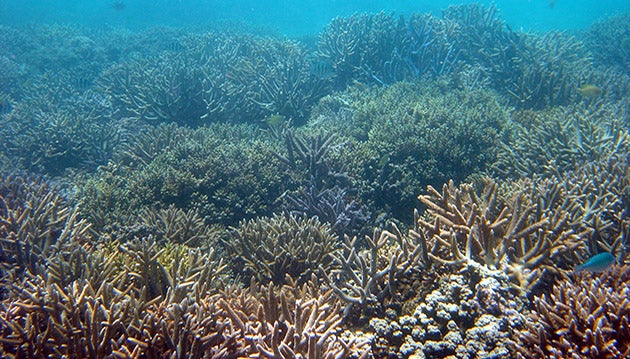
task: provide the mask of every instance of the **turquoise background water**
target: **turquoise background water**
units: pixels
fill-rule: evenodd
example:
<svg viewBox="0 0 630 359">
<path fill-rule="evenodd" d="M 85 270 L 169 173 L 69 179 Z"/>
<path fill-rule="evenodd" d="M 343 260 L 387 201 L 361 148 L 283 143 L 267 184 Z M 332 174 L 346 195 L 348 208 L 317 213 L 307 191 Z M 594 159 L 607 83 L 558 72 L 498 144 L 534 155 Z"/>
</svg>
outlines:
<svg viewBox="0 0 630 359">
<path fill-rule="evenodd" d="M 302 36 L 318 33 L 333 17 L 349 15 L 356 12 L 392 11 L 402 14 L 414 12 L 439 14 L 441 10 L 453 4 L 471 3 L 472 1 L 399 0 L 383 1 L 334 1 L 294 1 L 289 0 L 277 1 L 245 0 L 225 1 L 177 0 L 121 0 L 127 6 L 122 10 L 115 10 L 112 5 L 114 0 L 91 1 L 81 0 L 0 0 L 0 25 L 17 25 L 39 23 L 70 24 L 123 27 L 134 29 L 155 26 L 194 27 L 207 27 L 228 21 L 243 22 L 290 36 Z M 630 11 L 630 0 L 502 0 L 493 2 L 485 1 L 478 2 L 486 5 L 494 3 L 500 11 L 500 15 L 513 29 L 526 31 L 571 30 L 584 28 L 596 21 L 611 15 Z M 550 1 L 556 2 L 550 7 Z"/>
</svg>

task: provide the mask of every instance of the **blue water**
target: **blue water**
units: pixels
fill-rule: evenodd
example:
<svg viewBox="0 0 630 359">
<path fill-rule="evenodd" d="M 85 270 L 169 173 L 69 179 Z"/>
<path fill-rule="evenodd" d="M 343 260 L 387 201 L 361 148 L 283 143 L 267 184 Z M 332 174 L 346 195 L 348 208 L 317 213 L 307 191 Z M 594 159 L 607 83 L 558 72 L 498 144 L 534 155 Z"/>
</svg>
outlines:
<svg viewBox="0 0 630 359">
<path fill-rule="evenodd" d="M 442 0 L 342 1 L 338 0 L 280 1 L 242 0 L 230 1 L 174 0 L 121 0 L 125 5 L 124 10 L 115 10 L 112 5 L 114 0 L 87 1 L 81 0 L 48 1 L 40 0 L 0 0 L 0 25 L 12 25 L 54 23 L 123 27 L 134 29 L 156 26 L 195 27 L 207 27 L 223 22 L 242 22 L 290 36 L 302 36 L 316 34 L 335 16 L 345 16 L 358 12 L 372 12 L 385 11 L 405 14 L 414 12 L 439 14 L 441 10 L 450 5 L 468 3 L 473 1 L 448 1 Z M 552 30 L 574 30 L 584 28 L 603 17 L 630 11 L 630 0 L 501 0 L 497 1 L 475 1 L 486 5 L 494 3 L 500 11 L 500 15 L 513 29 L 536 32 Z"/>
</svg>

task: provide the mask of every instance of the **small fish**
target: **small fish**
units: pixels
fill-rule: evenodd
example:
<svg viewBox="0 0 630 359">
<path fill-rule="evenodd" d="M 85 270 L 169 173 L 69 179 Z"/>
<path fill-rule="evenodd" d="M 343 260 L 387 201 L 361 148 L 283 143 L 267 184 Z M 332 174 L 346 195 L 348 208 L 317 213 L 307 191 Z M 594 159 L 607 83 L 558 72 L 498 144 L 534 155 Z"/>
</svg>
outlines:
<svg viewBox="0 0 630 359">
<path fill-rule="evenodd" d="M 615 263 L 616 259 L 611 253 L 607 252 L 602 252 L 590 258 L 582 264 L 575 267 L 574 270 L 576 273 L 581 271 L 598 272 L 604 272 L 609 268 Z"/>
<path fill-rule="evenodd" d="M 264 120 L 269 127 L 278 128 L 283 127 L 287 121 L 286 117 L 282 115 L 278 114 L 274 114 L 269 116 Z"/>
<path fill-rule="evenodd" d="M 321 80 L 329 80 L 335 76 L 335 70 L 333 64 L 329 61 L 321 59 L 311 59 L 309 69 L 310 74 Z"/>
<path fill-rule="evenodd" d="M 603 91 L 600 87 L 590 84 L 585 84 L 578 88 L 577 91 L 581 96 L 585 97 L 594 98 L 600 96 L 603 92 Z"/>
</svg>

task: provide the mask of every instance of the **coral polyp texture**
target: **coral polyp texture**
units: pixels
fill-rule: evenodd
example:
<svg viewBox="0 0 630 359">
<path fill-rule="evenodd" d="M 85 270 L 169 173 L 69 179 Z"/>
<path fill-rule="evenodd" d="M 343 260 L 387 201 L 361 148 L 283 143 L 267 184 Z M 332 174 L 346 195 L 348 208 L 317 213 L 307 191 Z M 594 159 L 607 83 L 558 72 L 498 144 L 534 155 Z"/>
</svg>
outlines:
<svg viewBox="0 0 630 359">
<path fill-rule="evenodd" d="M 462 358 L 630 358 L 630 267 L 630 100 L 628 14 L 605 19 L 582 31 L 527 33 L 510 28 L 496 6 L 469 4 L 448 7 L 440 14 L 361 13 L 332 19 L 318 35 L 293 40 L 259 29 L 224 24 L 204 30 L 155 28 L 141 31 L 64 26 L 0 27 L 0 358 L 244 358 L 273 359 Z M 126 11 L 124 2 L 116 2 L 116 14 Z"/>
</svg>

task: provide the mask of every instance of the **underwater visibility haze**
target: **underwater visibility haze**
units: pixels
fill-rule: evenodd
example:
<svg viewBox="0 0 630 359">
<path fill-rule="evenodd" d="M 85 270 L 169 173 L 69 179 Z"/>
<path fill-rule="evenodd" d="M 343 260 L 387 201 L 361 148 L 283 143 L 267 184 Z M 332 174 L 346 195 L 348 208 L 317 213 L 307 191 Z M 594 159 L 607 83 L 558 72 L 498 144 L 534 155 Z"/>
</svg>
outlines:
<svg viewBox="0 0 630 359">
<path fill-rule="evenodd" d="M 630 5 L 629 1 L 551 0 L 477 2 L 463 1 L 204 1 L 196 0 L 0 1 L 0 358 L 463 358 L 630 358 Z"/>
</svg>

